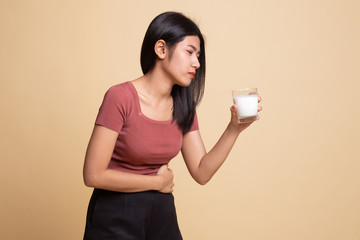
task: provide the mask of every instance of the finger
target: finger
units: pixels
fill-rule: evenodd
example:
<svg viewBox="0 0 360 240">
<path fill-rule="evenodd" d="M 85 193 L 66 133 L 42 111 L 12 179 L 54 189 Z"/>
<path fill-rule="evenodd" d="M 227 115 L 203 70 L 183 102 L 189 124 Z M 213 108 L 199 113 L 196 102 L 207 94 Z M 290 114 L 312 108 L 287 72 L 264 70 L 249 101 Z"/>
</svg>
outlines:
<svg viewBox="0 0 360 240">
<path fill-rule="evenodd" d="M 158 169 L 166 169 L 167 168 L 167 164 L 165 164 L 159 167 L 161 168 Z"/>
<path fill-rule="evenodd" d="M 258 102 L 261 102 L 262 100 L 262 99 L 259 95 L 258 97 Z"/>
<path fill-rule="evenodd" d="M 237 117 L 237 107 L 235 104 L 230 108 L 232 117 Z"/>
<path fill-rule="evenodd" d="M 231 121 L 235 121 L 233 122 L 239 121 L 238 116 L 236 112 L 231 112 Z"/>
<path fill-rule="evenodd" d="M 262 106 L 259 106 L 258 108 L 258 112 L 262 110 Z"/>
</svg>

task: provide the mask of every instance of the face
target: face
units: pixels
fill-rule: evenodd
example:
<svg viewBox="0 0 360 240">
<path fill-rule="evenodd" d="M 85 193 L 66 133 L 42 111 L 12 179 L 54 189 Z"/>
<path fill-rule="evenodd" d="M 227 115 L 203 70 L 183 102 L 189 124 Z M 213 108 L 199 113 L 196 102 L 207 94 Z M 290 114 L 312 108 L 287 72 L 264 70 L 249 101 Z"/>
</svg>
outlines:
<svg viewBox="0 0 360 240">
<path fill-rule="evenodd" d="M 165 71 L 168 73 L 174 84 L 177 84 L 181 86 L 188 86 L 191 82 L 193 78 L 194 80 L 196 70 L 201 66 L 198 59 L 200 55 L 200 39 L 196 36 L 187 36 L 172 49 L 172 53 L 166 58 L 164 63 L 165 67 Z"/>
</svg>

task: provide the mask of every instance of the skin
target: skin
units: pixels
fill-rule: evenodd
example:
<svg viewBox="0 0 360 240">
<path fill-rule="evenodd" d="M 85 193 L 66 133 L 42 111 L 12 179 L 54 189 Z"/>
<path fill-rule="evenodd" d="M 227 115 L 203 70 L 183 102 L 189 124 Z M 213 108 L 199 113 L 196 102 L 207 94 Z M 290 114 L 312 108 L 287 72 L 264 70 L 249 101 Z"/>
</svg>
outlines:
<svg viewBox="0 0 360 240">
<path fill-rule="evenodd" d="M 187 36 L 184 40 L 178 43 L 174 48 L 172 53 L 163 40 L 158 40 L 154 47 L 157 58 L 155 66 L 150 72 L 143 76 L 132 81 L 132 83 L 138 92 L 142 113 L 152 119 L 162 121 L 172 119 L 172 113 L 173 101 L 171 95 L 171 89 L 176 84 L 183 86 L 188 86 L 193 78 L 195 72 L 200 66 L 198 59 L 200 52 L 200 39 L 196 36 Z M 123 192 L 137 192 L 151 190 L 156 190 L 165 193 L 169 193 L 173 192 L 174 182 L 174 176 L 172 170 L 166 165 L 161 166 L 156 176 L 148 176 L 121 172 L 107 168 L 111 158 L 112 153 L 114 149 L 118 133 L 101 126 L 95 125 L 88 146 L 85 158 L 83 173 L 85 185 L 91 187 Z M 199 131 L 193 131 L 188 133 L 183 136 L 183 143 L 181 151 L 188 170 L 195 181 L 202 185 L 206 184 L 221 166 L 230 152 L 240 133 L 253 123 L 240 123 L 237 117 L 236 110 L 236 104 L 230 107 L 231 116 L 230 121 L 222 135 L 212 149 L 207 153 Z M 262 100 L 259 96 L 259 102 Z M 257 111 L 261 111 L 261 107 Z"/>
</svg>

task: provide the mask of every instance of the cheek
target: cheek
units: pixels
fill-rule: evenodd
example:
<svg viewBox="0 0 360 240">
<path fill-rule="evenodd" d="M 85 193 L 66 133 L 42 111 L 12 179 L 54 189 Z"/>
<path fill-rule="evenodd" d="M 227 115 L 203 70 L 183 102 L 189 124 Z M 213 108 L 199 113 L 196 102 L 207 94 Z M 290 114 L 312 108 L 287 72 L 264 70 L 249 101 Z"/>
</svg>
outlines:
<svg viewBox="0 0 360 240">
<path fill-rule="evenodd" d="M 176 62 L 177 64 L 182 62 L 186 60 L 186 59 L 189 55 L 184 51 L 180 51 L 180 50 L 178 51 L 174 51 L 172 57 L 171 56 L 171 61 Z"/>
<path fill-rule="evenodd" d="M 187 68 L 188 56 L 187 56 L 184 54 L 179 54 L 174 60 L 174 66 L 180 70 L 180 69 Z"/>
</svg>

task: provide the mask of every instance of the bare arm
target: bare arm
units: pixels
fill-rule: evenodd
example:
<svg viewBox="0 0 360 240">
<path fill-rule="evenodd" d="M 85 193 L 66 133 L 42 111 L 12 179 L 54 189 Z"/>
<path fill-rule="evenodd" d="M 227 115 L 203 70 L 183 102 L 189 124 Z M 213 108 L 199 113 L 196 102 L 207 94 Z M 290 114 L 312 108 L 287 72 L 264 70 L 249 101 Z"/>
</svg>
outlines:
<svg viewBox="0 0 360 240">
<path fill-rule="evenodd" d="M 137 192 L 151 190 L 157 190 L 161 192 L 172 192 L 173 182 L 173 172 L 165 165 L 160 168 L 156 176 L 148 176 L 122 172 L 110 169 L 107 168 L 113 152 L 118 135 L 118 133 L 99 125 L 95 125 L 88 147 L 85 158 L 83 173 L 84 181 L 86 186 L 120 192 Z"/>
<path fill-rule="evenodd" d="M 184 135 L 183 139 L 182 154 L 188 169 L 191 175 L 199 184 L 203 185 L 207 183 L 221 166 L 224 162 L 231 150 L 236 141 L 237 138 L 241 132 L 251 125 L 251 123 L 240 123 L 237 117 L 236 112 L 236 105 L 231 106 L 231 120 L 224 132 L 212 149 L 207 153 L 206 151 L 199 131 L 193 131 L 188 133 Z M 259 111 L 262 109 L 259 107 Z M 259 97 L 259 101 L 261 100 Z"/>
</svg>

